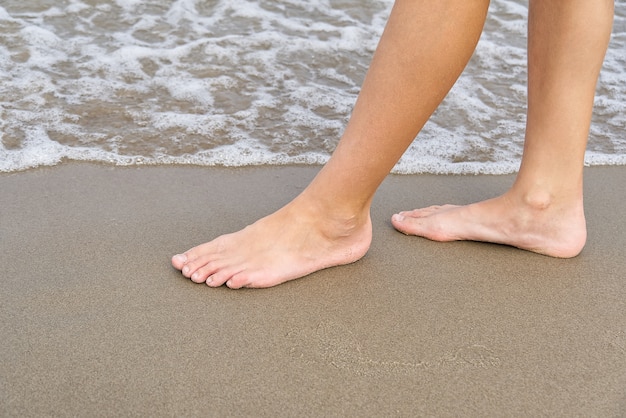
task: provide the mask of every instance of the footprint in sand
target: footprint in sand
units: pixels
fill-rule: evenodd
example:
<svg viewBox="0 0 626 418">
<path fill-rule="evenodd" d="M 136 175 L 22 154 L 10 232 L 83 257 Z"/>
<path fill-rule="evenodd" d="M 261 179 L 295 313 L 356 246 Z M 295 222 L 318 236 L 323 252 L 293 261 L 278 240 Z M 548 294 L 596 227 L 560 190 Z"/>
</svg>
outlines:
<svg viewBox="0 0 626 418">
<path fill-rule="evenodd" d="M 471 367 L 480 368 L 500 366 L 502 362 L 491 349 L 481 345 L 469 345 L 458 348 L 452 352 L 429 360 L 415 361 L 396 361 L 389 359 L 378 359 L 370 357 L 350 330 L 338 323 L 327 321 L 319 324 L 316 329 L 308 331 L 299 330 L 290 332 L 287 336 L 292 341 L 290 355 L 303 361 L 311 363 L 322 363 L 331 365 L 337 368 L 351 371 L 357 374 L 368 375 L 385 373 L 400 374 L 415 373 L 421 370 L 433 370 L 452 367 Z"/>
</svg>

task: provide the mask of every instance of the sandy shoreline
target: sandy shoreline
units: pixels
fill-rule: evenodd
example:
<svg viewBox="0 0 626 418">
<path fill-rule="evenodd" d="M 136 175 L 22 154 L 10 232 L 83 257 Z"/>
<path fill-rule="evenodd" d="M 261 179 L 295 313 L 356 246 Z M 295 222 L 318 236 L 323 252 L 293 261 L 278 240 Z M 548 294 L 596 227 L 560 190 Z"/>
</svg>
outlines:
<svg viewBox="0 0 626 418">
<path fill-rule="evenodd" d="M 626 221 L 622 213 L 626 195 L 626 167 L 596 167 L 585 169 L 585 190 L 589 240 L 582 254 L 573 260 L 558 260 L 502 246 L 469 242 L 441 244 L 399 234 L 390 225 L 389 216 L 398 210 L 445 202 L 465 203 L 497 195 L 511 184 L 513 176 L 389 176 L 379 191 L 373 205 L 374 241 L 367 257 L 352 265 L 326 270 L 272 289 L 235 291 L 193 284 L 169 266 L 169 256 L 219 234 L 236 230 L 283 205 L 300 191 L 316 173 L 318 167 L 269 167 L 247 168 L 153 167 L 125 168 L 73 163 L 0 176 L 0 330 L 0 416 L 196 416 L 626 416 Z"/>
</svg>

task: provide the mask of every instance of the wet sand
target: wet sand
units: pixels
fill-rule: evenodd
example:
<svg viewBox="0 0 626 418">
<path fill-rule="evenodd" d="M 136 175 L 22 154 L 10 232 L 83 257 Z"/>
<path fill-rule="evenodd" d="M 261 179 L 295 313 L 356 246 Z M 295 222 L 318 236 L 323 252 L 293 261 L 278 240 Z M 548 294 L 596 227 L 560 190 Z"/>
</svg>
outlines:
<svg viewBox="0 0 626 418">
<path fill-rule="evenodd" d="M 396 211 L 438 203 L 466 203 L 496 195 L 512 184 L 513 176 L 388 176 L 373 204 L 374 242 L 367 256 L 353 265 L 329 269 L 271 289 L 235 291 L 191 283 L 169 265 L 170 256 L 222 233 L 233 231 L 280 207 L 298 193 L 318 171 L 317 167 L 206 168 L 194 167 L 152 167 L 126 168 L 69 163 L 54 167 L 0 175 L 0 356 L 0 416 L 611 416 L 626 416 L 626 221 L 623 208 L 626 201 L 626 167 L 597 167 L 586 169 L 585 186 L 589 239 L 583 254 L 572 260 L 560 260 L 497 245 L 470 242 L 440 243 L 403 235 L 392 229 L 389 218 Z"/>
</svg>

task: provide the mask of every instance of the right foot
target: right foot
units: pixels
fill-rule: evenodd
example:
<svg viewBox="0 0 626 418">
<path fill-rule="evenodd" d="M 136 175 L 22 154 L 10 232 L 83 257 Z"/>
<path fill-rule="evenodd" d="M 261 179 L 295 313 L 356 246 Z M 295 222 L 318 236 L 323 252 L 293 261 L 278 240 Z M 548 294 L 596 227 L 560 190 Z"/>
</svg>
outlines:
<svg viewBox="0 0 626 418">
<path fill-rule="evenodd" d="M 290 204 L 236 233 L 224 235 L 173 257 L 172 265 L 193 281 L 215 287 L 225 284 L 230 288 L 253 287 L 270 287 L 311 273 L 325 268 L 355 262 L 365 255 L 371 242 L 372 232 L 369 214 L 349 218 L 324 216 L 314 211 L 312 206 L 296 200 Z"/>
<path fill-rule="evenodd" d="M 579 254 L 586 242 L 586 227 L 582 199 L 578 199 L 571 204 L 554 205 L 544 201 L 531 203 L 527 201 L 515 199 L 512 195 L 505 195 L 500 197 L 465 206 L 443 205 L 403 212 L 393 215 L 392 222 L 396 229 L 408 235 L 415 235 L 438 241 L 471 240 L 503 244 L 542 254 L 560 258 L 570 258 Z"/>
</svg>

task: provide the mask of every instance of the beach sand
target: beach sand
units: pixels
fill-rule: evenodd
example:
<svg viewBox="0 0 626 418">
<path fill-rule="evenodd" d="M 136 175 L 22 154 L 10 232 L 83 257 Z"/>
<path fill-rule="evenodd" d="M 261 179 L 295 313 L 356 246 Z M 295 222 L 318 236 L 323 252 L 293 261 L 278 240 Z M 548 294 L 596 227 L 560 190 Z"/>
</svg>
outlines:
<svg viewBox="0 0 626 418">
<path fill-rule="evenodd" d="M 271 289 L 236 291 L 191 283 L 170 266 L 170 256 L 223 233 L 236 230 L 283 205 L 304 188 L 319 167 L 208 168 L 167 166 L 122 168 L 91 164 L 65 163 L 60 166 L 0 175 L 0 354 L 0 416 L 587 416 L 626 417 L 626 221 L 624 214 L 626 167 L 597 167 L 585 169 L 585 189 L 589 238 L 582 255 L 570 260 L 555 259 L 503 246 L 471 242 L 437 243 L 393 231 L 389 218 L 396 211 L 438 203 L 466 203 L 494 196 L 509 187 L 514 176 L 388 176 L 373 204 L 374 242 L 366 257 L 352 265 L 325 270 Z"/>
</svg>

